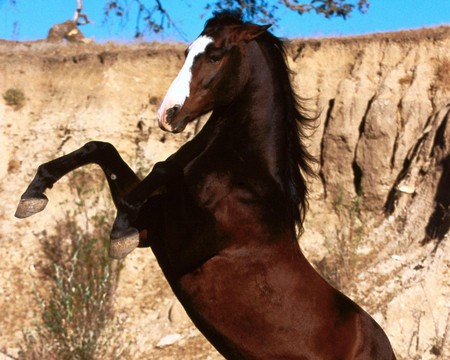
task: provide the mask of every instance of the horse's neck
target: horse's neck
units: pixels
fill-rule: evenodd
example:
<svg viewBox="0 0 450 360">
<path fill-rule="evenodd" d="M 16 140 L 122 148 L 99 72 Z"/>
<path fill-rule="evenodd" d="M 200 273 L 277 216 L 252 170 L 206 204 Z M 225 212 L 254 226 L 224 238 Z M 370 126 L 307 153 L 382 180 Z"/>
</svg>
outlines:
<svg viewBox="0 0 450 360">
<path fill-rule="evenodd" d="M 269 172 L 275 177 L 284 166 L 286 158 L 285 150 L 287 143 L 285 127 L 286 108 L 284 105 L 286 100 L 284 97 L 281 85 L 267 62 L 260 49 L 255 50 L 259 55 L 251 66 L 251 74 L 247 88 L 249 91 L 244 99 L 247 102 L 245 108 L 245 122 L 241 125 L 246 127 L 249 135 L 248 143 L 254 149 L 256 149 L 263 163 L 267 164 Z"/>
<path fill-rule="evenodd" d="M 209 137 L 209 145 L 218 144 L 227 144 L 229 149 L 238 151 L 241 158 L 267 167 L 267 171 L 277 182 L 281 176 L 279 172 L 284 172 L 287 159 L 286 151 L 288 147 L 287 131 L 284 123 L 287 112 L 285 104 L 286 100 L 283 93 L 282 87 L 277 76 L 272 74 L 272 70 L 259 46 L 255 44 L 251 50 L 253 61 L 250 65 L 250 74 L 248 82 L 243 91 L 232 103 L 222 108 L 216 109 L 202 131 Z"/>
</svg>

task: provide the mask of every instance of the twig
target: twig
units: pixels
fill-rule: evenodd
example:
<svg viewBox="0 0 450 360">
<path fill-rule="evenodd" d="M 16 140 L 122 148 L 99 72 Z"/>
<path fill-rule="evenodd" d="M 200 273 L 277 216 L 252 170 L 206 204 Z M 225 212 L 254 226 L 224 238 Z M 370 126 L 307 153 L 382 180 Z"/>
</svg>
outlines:
<svg viewBox="0 0 450 360">
<path fill-rule="evenodd" d="M 76 24 L 77 25 L 85 25 L 91 23 L 91 22 L 88 17 L 87 14 L 82 13 L 83 4 L 82 0 L 77 0 L 77 8 L 74 14 L 74 18 L 73 20 Z M 80 19 L 83 19 L 83 21 L 80 21 Z"/>
</svg>

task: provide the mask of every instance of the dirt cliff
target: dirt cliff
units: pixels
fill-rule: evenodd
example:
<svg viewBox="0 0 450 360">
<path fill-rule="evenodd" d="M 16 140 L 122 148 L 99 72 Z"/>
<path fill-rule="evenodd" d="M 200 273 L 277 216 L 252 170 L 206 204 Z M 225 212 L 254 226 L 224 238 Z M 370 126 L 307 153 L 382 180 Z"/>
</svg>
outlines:
<svg viewBox="0 0 450 360">
<path fill-rule="evenodd" d="M 310 207 L 300 244 L 311 261 L 325 277 L 369 311 L 385 329 L 400 359 L 429 359 L 450 357 L 450 246 L 448 236 L 450 224 L 450 28 L 442 28 L 358 37 L 291 41 L 288 45 L 288 57 L 297 91 L 311 112 L 319 114 L 316 128 L 310 139 L 311 152 L 319 159 L 318 179 L 311 179 Z M 0 309 L 1 313 L 0 350 L 14 357 L 24 329 L 38 320 L 39 310 L 32 290 L 45 284 L 38 271 L 43 255 L 37 239 L 45 233 L 55 233 L 54 226 L 78 203 L 69 179 L 62 179 L 48 194 L 51 202 L 43 213 L 22 221 L 12 217 L 18 200 L 40 163 L 72 151 L 92 139 L 108 141 L 115 145 L 128 163 L 139 173 L 145 174 L 156 161 L 163 159 L 194 135 L 199 124 L 193 124 L 181 135 L 164 134 L 157 127 L 155 113 L 163 95 L 182 64 L 184 44 L 141 44 L 129 45 L 107 44 L 59 45 L 42 43 L 26 44 L 0 43 L 0 94 L 4 95 L 8 89 L 19 89 L 25 95 L 19 105 L 8 104 L 7 98 L 0 99 L 0 198 L 3 205 L 0 211 L 0 238 L 3 256 L 0 265 Z M 137 250 L 125 261 L 116 296 L 116 312 L 123 326 L 122 341 L 129 346 L 129 358 L 206 359 L 220 358 L 191 325 L 172 296 L 149 250 Z M 112 207 L 106 190 L 102 190 L 103 201 L 95 206 Z M 175 344 L 161 347 L 156 344 L 168 334 Z"/>
</svg>

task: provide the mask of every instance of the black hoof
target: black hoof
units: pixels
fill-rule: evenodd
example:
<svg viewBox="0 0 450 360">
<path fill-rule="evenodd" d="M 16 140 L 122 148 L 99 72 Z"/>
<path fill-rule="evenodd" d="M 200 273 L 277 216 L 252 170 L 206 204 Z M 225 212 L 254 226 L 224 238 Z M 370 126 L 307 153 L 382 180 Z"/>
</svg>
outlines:
<svg viewBox="0 0 450 360">
<path fill-rule="evenodd" d="M 48 200 L 43 194 L 41 198 L 21 198 L 15 213 L 15 217 L 20 218 L 26 218 L 37 213 L 41 211 L 47 206 Z"/>
<path fill-rule="evenodd" d="M 126 257 L 130 253 L 139 245 L 139 230 L 132 228 L 130 228 L 123 233 L 119 235 L 115 234 L 111 234 L 111 237 L 109 251 L 109 256 L 114 259 L 122 259 Z"/>
</svg>

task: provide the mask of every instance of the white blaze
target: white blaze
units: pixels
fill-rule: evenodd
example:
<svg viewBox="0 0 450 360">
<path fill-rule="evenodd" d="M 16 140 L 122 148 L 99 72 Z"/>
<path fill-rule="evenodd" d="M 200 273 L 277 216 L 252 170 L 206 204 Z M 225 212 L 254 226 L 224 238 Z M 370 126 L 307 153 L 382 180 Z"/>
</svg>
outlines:
<svg viewBox="0 0 450 360">
<path fill-rule="evenodd" d="M 200 36 L 188 47 L 188 54 L 184 64 L 178 75 L 172 83 L 162 103 L 158 112 L 158 116 L 159 120 L 165 122 L 166 111 L 176 105 L 181 107 L 184 103 L 185 99 L 189 96 L 190 88 L 190 83 L 192 75 L 191 69 L 196 56 L 204 52 L 207 45 L 213 42 L 212 38 L 205 36 Z"/>
</svg>

